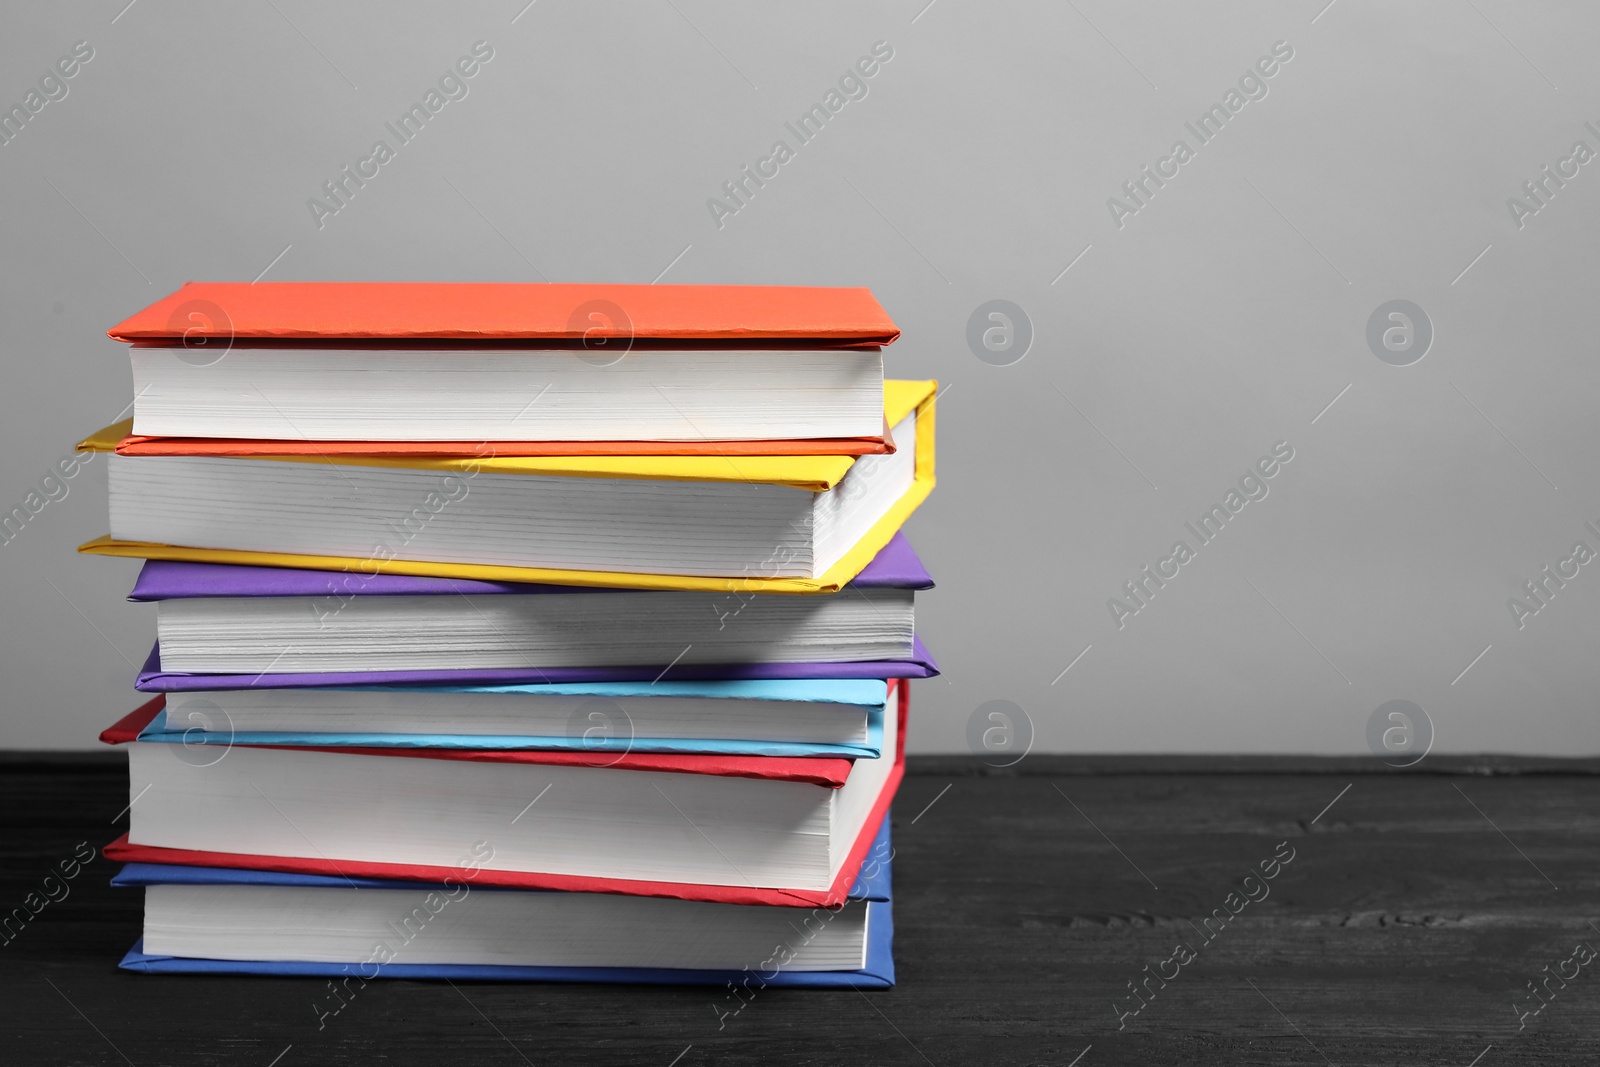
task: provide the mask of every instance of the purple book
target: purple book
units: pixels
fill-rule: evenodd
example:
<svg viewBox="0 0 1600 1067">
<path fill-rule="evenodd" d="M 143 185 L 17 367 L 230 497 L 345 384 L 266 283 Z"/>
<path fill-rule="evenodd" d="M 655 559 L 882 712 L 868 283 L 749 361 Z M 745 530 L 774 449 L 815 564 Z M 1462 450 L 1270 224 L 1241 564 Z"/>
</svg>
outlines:
<svg viewBox="0 0 1600 1067">
<path fill-rule="evenodd" d="M 792 679 L 922 678 L 939 673 L 931 656 L 917 638 L 909 660 L 829 663 L 680 664 L 663 671 L 661 665 L 630 667 L 515 668 L 280 674 L 186 674 L 161 669 L 159 646 L 153 648 L 136 681 L 138 690 L 162 692 L 253 688 L 295 688 L 333 686 L 499 685 L 578 682 L 651 681 L 659 678 L 761 680 Z M 145 563 L 129 599 L 139 601 L 210 597 L 278 596 L 315 597 L 337 595 L 569 594 L 608 595 L 616 590 L 399 575 L 370 575 L 299 569 L 152 560 Z M 907 540 L 898 533 L 847 588 L 931 588 L 934 583 Z"/>
</svg>

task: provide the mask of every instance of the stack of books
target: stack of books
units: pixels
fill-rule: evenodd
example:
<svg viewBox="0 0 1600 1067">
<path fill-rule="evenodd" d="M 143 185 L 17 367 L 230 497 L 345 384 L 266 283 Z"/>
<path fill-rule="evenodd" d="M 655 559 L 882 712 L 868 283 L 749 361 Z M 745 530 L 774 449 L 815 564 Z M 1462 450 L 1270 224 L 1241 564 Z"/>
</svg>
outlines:
<svg viewBox="0 0 1600 1067">
<path fill-rule="evenodd" d="M 867 290 L 787 287 L 356 283 L 189 284 L 109 331 L 131 345 L 135 414 L 78 446 L 108 453 L 111 531 L 81 551 L 146 559 L 130 599 L 156 604 L 158 641 L 135 684 L 155 697 L 100 735 L 130 753 L 130 831 L 104 851 L 125 864 L 115 883 L 145 888 L 145 934 L 121 965 L 145 973 L 309 973 L 352 982 L 381 976 L 861 987 L 892 985 L 889 806 L 902 774 L 909 680 L 937 673 L 914 631 L 914 594 L 933 583 L 898 529 L 934 485 L 934 382 L 884 381 L 882 350 L 899 332 Z"/>
</svg>

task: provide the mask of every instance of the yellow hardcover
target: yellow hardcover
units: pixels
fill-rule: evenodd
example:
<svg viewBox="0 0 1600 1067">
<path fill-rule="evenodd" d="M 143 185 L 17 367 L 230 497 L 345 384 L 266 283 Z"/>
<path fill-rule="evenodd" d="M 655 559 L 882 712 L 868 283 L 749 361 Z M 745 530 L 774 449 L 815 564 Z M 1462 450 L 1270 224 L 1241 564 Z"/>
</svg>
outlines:
<svg viewBox="0 0 1600 1067">
<path fill-rule="evenodd" d="M 658 590 L 808 594 L 836 592 L 859 573 L 886 544 L 931 491 L 935 483 L 935 413 L 938 383 L 931 381 L 885 381 L 885 416 L 890 427 L 916 412 L 915 474 L 912 485 L 878 522 L 828 572 L 817 578 L 744 576 L 706 577 L 325 556 L 167 545 L 99 537 L 80 546 L 79 552 L 108 556 L 501 581 Z M 857 457 L 800 456 L 492 457 L 483 458 L 311 456 L 233 456 L 243 462 L 309 462 L 441 470 L 464 470 L 560 476 L 759 483 L 780 485 L 820 492 L 837 485 Z M 127 433 L 127 424 L 117 424 L 85 438 L 77 448 L 82 451 L 111 451 Z"/>
</svg>

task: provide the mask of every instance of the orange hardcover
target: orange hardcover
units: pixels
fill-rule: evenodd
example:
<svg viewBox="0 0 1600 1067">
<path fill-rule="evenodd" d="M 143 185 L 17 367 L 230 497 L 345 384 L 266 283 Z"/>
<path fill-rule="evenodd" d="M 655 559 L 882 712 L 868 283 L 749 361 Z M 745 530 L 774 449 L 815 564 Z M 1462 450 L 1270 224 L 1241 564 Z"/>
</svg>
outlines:
<svg viewBox="0 0 1600 1067">
<path fill-rule="evenodd" d="M 688 441 L 476 442 L 317 441 L 163 437 L 126 434 L 115 446 L 116 454 L 134 456 L 246 456 L 324 454 L 328 455 L 410 457 L 471 457 L 487 455 L 527 457 L 590 456 L 729 456 L 792 455 L 853 456 L 895 453 L 896 447 L 886 424 L 881 438 L 860 438 L 699 442 Z M 130 418 L 117 426 L 126 433 L 133 426 Z"/>
<path fill-rule="evenodd" d="M 898 329 L 867 288 L 785 286 L 402 282 L 190 282 L 108 330 L 109 336 L 121 341 L 183 341 L 192 345 L 213 339 L 300 340 L 483 340 L 487 341 L 624 339 L 717 341 L 806 340 L 841 346 L 887 345 L 899 337 Z"/>
</svg>

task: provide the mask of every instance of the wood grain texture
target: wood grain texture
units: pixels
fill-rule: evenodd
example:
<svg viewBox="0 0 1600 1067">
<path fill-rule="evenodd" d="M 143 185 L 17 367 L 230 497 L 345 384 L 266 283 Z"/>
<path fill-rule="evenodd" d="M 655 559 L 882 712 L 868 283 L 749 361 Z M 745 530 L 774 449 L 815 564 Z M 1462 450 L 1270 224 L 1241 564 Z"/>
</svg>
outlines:
<svg viewBox="0 0 1600 1067">
<path fill-rule="evenodd" d="M 725 989 L 372 982 L 320 1031 L 313 1004 L 327 995 L 322 980 L 131 976 L 114 967 L 140 930 L 140 895 L 106 885 L 112 867 L 98 858 L 0 951 L 5 1062 L 104 1064 L 276 1064 L 605 1063 L 690 1067 L 706 1064 L 1125 1064 L 1424 1065 L 1595 1064 L 1600 1058 L 1600 964 L 1589 965 L 1520 1030 L 1514 1004 L 1531 1007 L 1526 987 L 1585 941 L 1600 948 L 1600 785 L 1592 764 L 1494 759 L 1461 762 L 1457 773 L 1370 774 L 1360 761 L 1173 761 L 1028 759 L 1016 773 L 994 774 L 972 760 L 916 760 L 894 810 L 898 988 L 879 994 L 762 990 L 734 1016 Z M 120 831 L 112 820 L 127 801 L 124 770 L 112 760 L 0 758 L 0 910 L 15 908 L 81 840 L 98 846 Z M 1194 927 L 1285 841 L 1295 858 L 1209 942 Z M 1120 1032 L 1115 1004 L 1182 939 L 1196 955 Z"/>
</svg>

